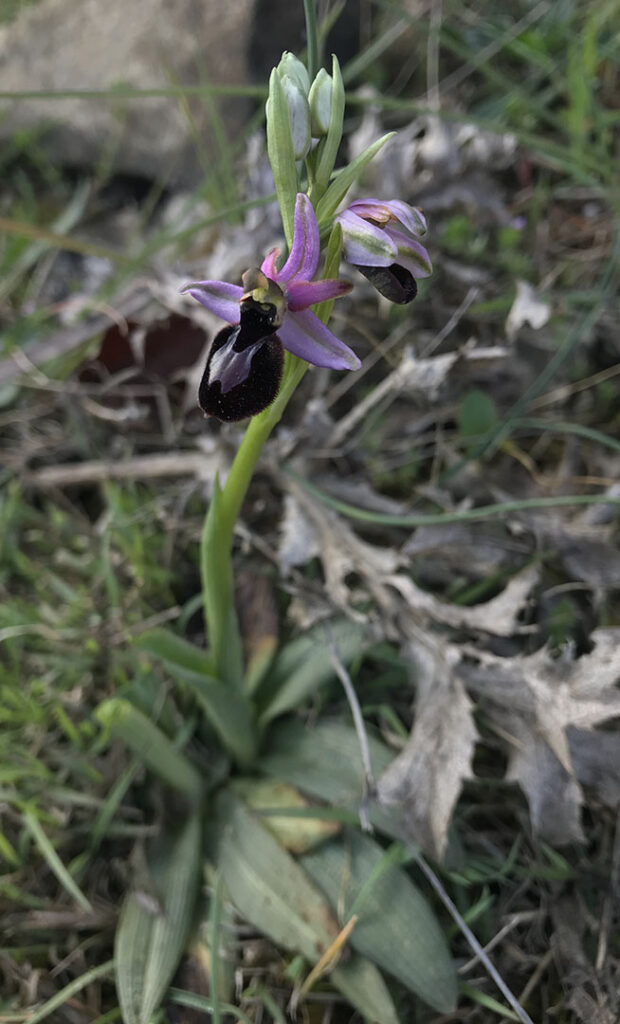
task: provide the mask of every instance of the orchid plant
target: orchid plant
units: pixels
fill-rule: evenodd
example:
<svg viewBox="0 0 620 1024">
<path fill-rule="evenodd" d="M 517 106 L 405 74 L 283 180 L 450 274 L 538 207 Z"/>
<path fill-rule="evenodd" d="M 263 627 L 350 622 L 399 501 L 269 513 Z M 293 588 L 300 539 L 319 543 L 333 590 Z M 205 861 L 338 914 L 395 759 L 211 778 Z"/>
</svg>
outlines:
<svg viewBox="0 0 620 1024">
<path fill-rule="evenodd" d="M 291 396 L 310 364 L 337 370 L 358 370 L 361 364 L 356 354 L 327 327 L 334 300 L 351 292 L 351 281 L 336 276 L 342 258 L 360 271 L 388 300 L 401 304 L 411 302 L 417 294 L 417 280 L 431 274 L 431 261 L 420 240 L 427 230 L 423 212 L 399 200 L 362 199 L 352 202 L 343 212 L 335 213 L 366 165 L 391 136 L 380 138 L 349 166 L 333 174 L 342 135 L 345 93 L 337 57 L 333 57 L 331 76 L 322 68 L 312 82 L 304 64 L 288 52 L 271 74 L 267 113 L 268 148 L 289 254 L 281 267 L 281 250 L 272 248 L 258 268 L 246 270 L 241 284 L 211 280 L 189 283 L 183 290 L 228 324 L 213 340 L 199 391 L 199 403 L 205 413 L 229 422 L 252 418 L 222 491 L 218 486 L 204 530 L 202 566 L 206 621 L 218 676 L 232 681 L 240 675 L 239 642 L 232 600 L 232 569 L 229 563 L 234 525 L 260 452 Z M 327 250 L 323 278 L 316 279 L 323 248 Z M 218 551 L 217 570 L 211 557 L 216 544 Z M 304 168 L 307 192 L 300 190 Z"/>
<path fill-rule="evenodd" d="M 216 1020 L 224 1013 L 225 984 L 217 975 L 222 883 L 237 910 L 283 948 L 299 954 L 313 967 L 300 990 L 306 993 L 329 963 L 330 981 L 367 1020 L 399 1024 L 396 1010 L 379 966 L 439 1011 L 450 1012 L 455 1006 L 456 980 L 444 937 L 428 905 L 401 867 L 383 865 L 384 850 L 368 836 L 347 832 L 347 848 L 338 840 L 315 848 L 343 827 L 317 817 L 295 841 L 296 860 L 275 817 L 268 828 L 250 809 L 279 802 L 312 813 L 297 787 L 324 801 L 355 799 L 365 783 L 355 730 L 346 726 L 313 729 L 312 737 L 300 734 L 298 723 L 284 720 L 281 733 L 272 723 L 307 698 L 334 670 L 328 649 L 316 632 L 296 639 L 274 656 L 273 645 L 246 659 L 235 610 L 232 553 L 234 527 L 261 451 L 310 364 L 339 371 L 360 369 L 360 358 L 328 326 L 334 302 L 352 291 L 351 281 L 338 275 L 342 259 L 358 269 L 390 302 L 408 303 L 417 295 L 416 281 L 431 273 L 430 259 L 420 240 L 427 228 L 422 212 L 398 200 L 358 199 L 342 210 L 349 189 L 389 136 L 380 138 L 347 167 L 334 171 L 342 136 L 345 94 L 337 58 L 333 58 L 331 75 L 317 67 L 317 34 L 312 0 L 305 0 L 309 48 L 308 67 L 288 52 L 271 74 L 267 107 L 267 143 L 287 250 L 273 249 L 238 282 L 203 280 L 187 284 L 184 291 L 225 322 L 210 347 L 198 398 L 204 413 L 226 422 L 250 419 L 223 487 L 216 478 L 202 536 L 200 561 L 208 653 L 164 628 L 142 634 L 137 644 L 148 659 L 157 659 L 176 681 L 200 742 L 211 754 L 200 762 L 179 749 L 186 736 L 172 735 L 163 709 L 155 720 L 144 712 L 143 694 L 105 701 L 98 717 L 170 790 L 182 795 L 171 830 L 148 851 L 149 890 L 156 889 L 156 910 L 144 896 L 144 883 L 127 896 L 116 937 L 115 958 L 118 997 L 126 1024 L 147 1024 L 163 998 L 192 929 L 203 870 L 214 883 L 208 939 L 211 968 L 209 1009 Z M 333 622 L 330 633 L 344 664 L 362 652 L 361 630 L 354 624 Z M 339 876 L 346 872 L 348 916 L 364 892 L 367 920 L 338 921 Z M 371 753 L 378 769 L 392 760 L 388 749 L 371 737 Z M 371 821 L 395 838 L 399 831 L 371 813 Z M 354 954 L 334 967 L 349 935 Z M 368 917 L 368 906 L 393 908 L 387 916 Z M 376 878 L 370 904 L 366 892 L 368 876 Z"/>
</svg>

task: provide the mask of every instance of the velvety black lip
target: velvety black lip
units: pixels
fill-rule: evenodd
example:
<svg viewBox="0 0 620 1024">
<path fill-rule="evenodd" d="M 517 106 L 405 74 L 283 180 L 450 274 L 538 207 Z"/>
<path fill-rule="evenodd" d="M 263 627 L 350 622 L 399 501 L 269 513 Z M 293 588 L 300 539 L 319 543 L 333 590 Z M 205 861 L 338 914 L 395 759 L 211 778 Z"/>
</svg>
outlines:
<svg viewBox="0 0 620 1024">
<path fill-rule="evenodd" d="M 355 265 L 357 270 L 364 275 L 377 290 L 381 294 L 390 301 L 397 304 L 406 304 L 414 300 L 418 292 L 416 280 L 410 272 L 399 264 L 395 263 L 387 267 L 372 267 L 360 265 Z"/>
<path fill-rule="evenodd" d="M 278 393 L 282 375 L 284 356 L 283 347 L 276 333 L 261 336 L 252 342 L 248 342 L 241 325 L 229 325 L 219 332 L 213 342 L 198 392 L 198 403 L 204 412 L 225 422 L 236 422 L 255 415 L 270 405 Z M 233 350 L 242 335 L 242 347 L 236 351 L 245 351 L 252 345 L 253 350 L 249 355 L 247 374 L 244 379 L 226 391 L 222 391 L 221 380 L 212 378 L 212 368 L 214 355 L 226 346 Z"/>
</svg>

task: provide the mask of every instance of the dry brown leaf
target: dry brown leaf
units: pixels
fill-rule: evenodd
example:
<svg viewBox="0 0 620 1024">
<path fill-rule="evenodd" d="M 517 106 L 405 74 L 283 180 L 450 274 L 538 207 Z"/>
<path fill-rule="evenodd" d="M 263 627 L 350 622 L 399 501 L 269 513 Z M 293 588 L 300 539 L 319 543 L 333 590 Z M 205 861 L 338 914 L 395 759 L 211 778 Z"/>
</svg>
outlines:
<svg viewBox="0 0 620 1024">
<path fill-rule="evenodd" d="M 509 776 L 521 784 L 529 800 L 533 826 L 540 836 L 554 842 L 566 842 L 581 835 L 578 817 L 582 798 L 580 783 L 594 786 L 601 799 L 617 802 L 620 785 L 618 764 L 612 758 L 608 764 L 595 754 L 597 740 L 610 753 L 617 752 L 618 744 L 605 733 L 594 733 L 594 727 L 620 715 L 620 691 L 616 685 L 620 675 L 620 629 L 597 629 L 592 635 L 593 648 L 589 653 L 571 661 L 569 654 L 554 660 L 546 648 L 526 657 L 504 659 L 483 651 L 471 652 L 479 664 L 461 661 L 457 672 L 469 690 L 487 699 L 502 730 L 514 736 L 515 748 L 511 757 Z M 584 742 L 584 733 L 592 737 L 591 742 Z"/>
<path fill-rule="evenodd" d="M 397 589 L 406 602 L 409 609 L 418 615 L 422 614 L 436 621 L 456 628 L 463 627 L 488 633 L 499 636 L 510 636 L 524 628 L 519 625 L 518 616 L 529 594 L 538 580 L 538 570 L 536 566 L 529 566 L 511 578 L 502 592 L 490 601 L 470 607 L 456 605 L 441 601 L 417 586 L 409 577 L 402 575 L 393 575 L 384 581 Z"/>
<path fill-rule="evenodd" d="M 513 577 L 501 593 L 489 601 L 473 607 L 463 607 L 441 601 L 417 586 L 410 577 L 396 571 L 409 561 L 404 551 L 373 545 L 361 540 L 337 513 L 319 503 L 296 484 L 289 482 L 290 493 L 287 499 L 280 552 L 284 566 L 302 563 L 304 553 L 311 557 L 318 553 L 322 561 L 328 596 L 341 608 L 351 611 L 352 593 L 346 578 L 354 573 L 391 621 L 402 607 L 402 602 L 394 601 L 393 590 L 397 591 L 409 612 L 418 619 L 427 618 L 456 628 L 464 627 L 506 637 L 520 630 L 518 616 L 538 578 L 537 566 L 529 566 Z"/>
<path fill-rule="evenodd" d="M 472 777 L 471 762 L 477 734 L 472 715 L 472 705 L 449 660 L 438 645 L 430 640 L 419 637 L 410 644 L 409 653 L 416 672 L 417 699 L 414 725 L 406 745 L 379 780 L 378 791 L 379 800 L 386 805 L 397 805 L 401 822 L 408 836 L 431 856 L 441 859 L 445 851 L 450 819 L 464 779 Z"/>
<path fill-rule="evenodd" d="M 354 595 L 347 582 L 347 577 L 354 573 L 384 610 L 390 598 L 382 581 L 397 568 L 403 558 L 394 549 L 371 545 L 361 540 L 337 513 L 319 503 L 294 483 L 288 481 L 291 497 L 288 507 L 290 520 L 294 517 L 297 523 L 304 519 L 318 540 L 319 551 L 325 577 L 325 587 L 328 595 L 334 604 L 351 614 Z"/>
<path fill-rule="evenodd" d="M 443 525 L 439 524 L 417 527 L 403 550 L 418 562 L 422 560 L 423 566 L 437 564 L 440 572 L 446 575 L 459 572 L 482 577 L 494 574 L 510 564 L 510 558 L 514 559 L 516 554 L 522 558 L 528 547 L 511 537 L 501 522 L 477 523 L 458 522 Z"/>
<path fill-rule="evenodd" d="M 595 730 L 591 731 L 568 727 L 567 732 L 570 754 L 575 774 L 581 784 L 593 790 L 601 802 L 610 807 L 617 809 L 620 805 L 620 733 Z"/>
<path fill-rule="evenodd" d="M 284 509 L 280 527 L 280 538 L 278 548 L 278 558 L 281 569 L 285 573 L 292 567 L 303 565 L 320 554 L 320 542 L 318 532 L 303 509 L 300 503 L 293 494 L 287 493 L 284 499 Z"/>
<path fill-rule="evenodd" d="M 566 770 L 544 740 L 527 726 L 523 720 L 513 718 L 504 727 L 515 737 L 516 745 L 511 748 L 507 778 L 519 783 L 527 798 L 534 832 L 553 845 L 561 845 L 575 841 L 582 841 L 584 837 L 581 825 L 582 790 L 575 777 Z"/>
<path fill-rule="evenodd" d="M 411 348 L 406 348 L 398 366 L 342 419 L 337 423 L 329 440 L 329 445 L 334 448 L 339 446 L 353 429 L 368 416 L 371 409 L 388 397 L 406 391 L 408 395 L 418 392 L 424 395 L 426 399 L 432 399 L 459 358 L 458 352 L 444 354 L 425 359 L 419 359 Z"/>
</svg>

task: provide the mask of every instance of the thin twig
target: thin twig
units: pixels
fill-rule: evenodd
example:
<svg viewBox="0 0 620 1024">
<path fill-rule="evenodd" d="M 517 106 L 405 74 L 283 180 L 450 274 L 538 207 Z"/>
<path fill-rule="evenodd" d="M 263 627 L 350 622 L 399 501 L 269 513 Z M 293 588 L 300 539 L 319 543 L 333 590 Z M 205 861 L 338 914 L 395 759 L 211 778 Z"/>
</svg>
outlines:
<svg viewBox="0 0 620 1024">
<path fill-rule="evenodd" d="M 71 464 L 44 467 L 28 475 L 25 479 L 29 485 L 43 488 L 60 487 L 91 482 L 96 482 L 113 479 L 150 479 L 160 477 L 195 476 L 204 475 L 206 462 L 204 454 L 197 452 L 184 453 L 178 452 L 171 454 L 161 454 L 131 458 L 120 462 L 111 462 L 104 460 L 94 460 Z"/>
<path fill-rule="evenodd" d="M 367 734 L 359 702 L 349 675 L 338 653 L 336 644 L 328 624 L 325 628 L 331 661 L 335 671 L 343 686 L 351 711 L 360 747 L 364 772 L 364 788 L 359 813 L 361 827 L 366 832 L 372 832 L 372 827 L 369 818 L 368 807 L 369 799 L 376 794 L 376 783 L 374 777 Z"/>
<path fill-rule="evenodd" d="M 427 347 L 422 350 L 421 357 L 426 358 L 435 351 L 458 324 L 470 306 L 478 297 L 481 289 L 477 286 L 473 286 L 468 291 L 458 308 L 452 314 L 441 330 L 432 338 Z"/>
<path fill-rule="evenodd" d="M 405 838 L 401 836 L 402 840 L 455 922 L 478 959 L 482 964 L 522 1024 L 533 1024 L 532 1020 L 508 987 L 469 927 L 461 915 L 438 877 L 417 848 Z"/>
<path fill-rule="evenodd" d="M 493 937 L 487 944 L 484 949 L 487 954 L 491 952 L 514 928 L 525 922 L 530 922 L 539 916 L 538 911 L 522 911 L 514 914 L 511 918 Z M 479 957 L 476 955 L 459 967 L 458 973 L 463 976 L 479 963 Z"/>
</svg>

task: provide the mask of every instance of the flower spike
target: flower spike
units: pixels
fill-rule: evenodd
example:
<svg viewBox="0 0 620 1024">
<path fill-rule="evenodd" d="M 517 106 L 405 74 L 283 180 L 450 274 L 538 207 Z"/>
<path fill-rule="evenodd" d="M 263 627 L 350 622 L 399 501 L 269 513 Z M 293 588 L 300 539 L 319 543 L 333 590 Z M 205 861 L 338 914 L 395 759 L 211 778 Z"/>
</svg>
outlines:
<svg viewBox="0 0 620 1024">
<path fill-rule="evenodd" d="M 358 369 L 361 364 L 354 352 L 319 320 L 309 307 L 319 303 L 340 297 L 351 290 L 352 285 L 343 278 L 313 281 L 320 255 L 319 231 L 312 203 L 305 194 L 299 193 L 295 202 L 293 243 L 289 257 L 281 271 L 277 270 L 278 250 L 271 250 L 260 268 L 251 269 L 243 275 L 243 287 L 220 281 L 193 282 L 183 289 L 209 310 L 228 322 L 213 341 L 199 392 L 199 404 L 206 413 L 227 421 L 239 420 L 258 413 L 273 401 L 279 389 L 282 371 L 284 349 L 314 365 L 336 369 Z"/>
</svg>

